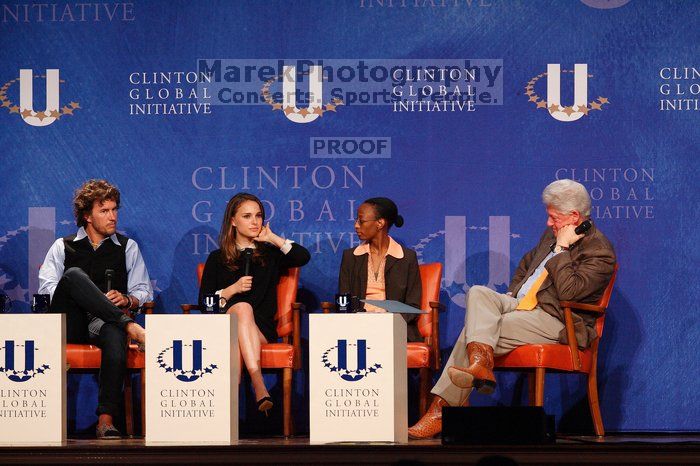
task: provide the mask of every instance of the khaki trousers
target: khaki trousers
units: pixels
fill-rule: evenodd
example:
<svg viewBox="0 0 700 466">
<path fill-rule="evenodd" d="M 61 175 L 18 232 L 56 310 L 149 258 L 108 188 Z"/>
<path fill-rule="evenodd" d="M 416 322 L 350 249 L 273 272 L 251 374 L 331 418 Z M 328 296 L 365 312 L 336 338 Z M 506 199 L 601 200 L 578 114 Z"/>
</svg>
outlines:
<svg viewBox="0 0 700 466">
<path fill-rule="evenodd" d="M 466 347 L 469 342 L 476 342 L 487 344 L 493 347 L 496 356 L 505 354 L 522 345 L 533 343 L 545 344 L 558 342 L 560 332 L 564 327 L 564 323 L 537 307 L 531 311 L 516 311 L 517 299 L 511 296 L 498 293 L 484 286 L 474 286 L 469 289 L 466 302 L 465 324 L 458 338 L 442 373 L 431 393 L 440 396 L 452 406 L 460 406 L 468 397 L 471 389 L 462 389 L 452 384 L 446 370 L 450 366 L 468 367 L 469 363 Z"/>
</svg>

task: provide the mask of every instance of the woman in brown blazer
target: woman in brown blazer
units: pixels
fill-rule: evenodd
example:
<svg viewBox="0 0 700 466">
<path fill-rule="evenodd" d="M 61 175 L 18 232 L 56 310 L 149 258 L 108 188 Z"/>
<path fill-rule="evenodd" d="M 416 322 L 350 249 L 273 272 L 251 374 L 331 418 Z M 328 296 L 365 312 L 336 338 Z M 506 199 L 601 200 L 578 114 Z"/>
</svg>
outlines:
<svg viewBox="0 0 700 466">
<path fill-rule="evenodd" d="M 422 287 L 417 258 L 415 251 L 404 247 L 389 236 L 389 231 L 392 226 L 401 227 L 404 222 L 403 217 L 399 215 L 396 204 L 388 198 L 379 197 L 366 200 L 359 206 L 354 226 L 359 239 L 364 242 L 357 247 L 344 250 L 340 269 L 338 290 L 340 294 L 348 293 L 360 299 L 385 299 L 399 301 L 420 309 Z M 407 333 L 408 341 L 421 341 L 422 339 L 416 325 L 418 314 L 402 314 L 407 323 Z M 359 302 L 366 312 L 387 312 L 382 309 Z"/>
</svg>

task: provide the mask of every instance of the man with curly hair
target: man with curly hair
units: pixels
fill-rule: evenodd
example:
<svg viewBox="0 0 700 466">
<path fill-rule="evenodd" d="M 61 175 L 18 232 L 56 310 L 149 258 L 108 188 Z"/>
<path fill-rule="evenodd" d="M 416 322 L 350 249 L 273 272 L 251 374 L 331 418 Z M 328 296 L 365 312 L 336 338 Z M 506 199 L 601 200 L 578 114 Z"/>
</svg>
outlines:
<svg viewBox="0 0 700 466">
<path fill-rule="evenodd" d="M 125 313 L 152 299 L 152 289 L 148 273 L 138 246 L 135 241 L 116 232 L 121 192 L 106 180 L 88 180 L 74 193 L 73 208 L 78 230 L 76 234 L 56 240 L 48 252 L 39 273 L 40 284 L 39 293 L 51 295 L 51 312 L 66 314 L 68 343 L 95 344 L 102 349 L 97 412 L 98 420 L 96 431 L 99 439 L 117 439 L 122 436 L 113 424 L 113 418 L 120 404 L 126 371 L 127 339 L 137 341 L 142 349 L 145 342 L 145 330 Z"/>
</svg>

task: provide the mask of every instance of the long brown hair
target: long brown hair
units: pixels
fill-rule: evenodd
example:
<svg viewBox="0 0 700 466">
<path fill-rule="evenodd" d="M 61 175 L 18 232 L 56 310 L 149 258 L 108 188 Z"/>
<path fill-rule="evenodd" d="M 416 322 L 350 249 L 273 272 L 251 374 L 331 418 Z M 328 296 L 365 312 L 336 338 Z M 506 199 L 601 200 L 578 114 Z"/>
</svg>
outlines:
<svg viewBox="0 0 700 466">
<path fill-rule="evenodd" d="M 265 212 L 264 207 L 259 198 L 251 194 L 242 192 L 233 196 L 227 204 L 219 236 L 219 246 L 221 250 L 223 263 L 226 267 L 233 271 L 238 269 L 237 261 L 240 255 L 240 253 L 236 245 L 236 229 L 232 224 L 231 220 L 236 214 L 240 206 L 247 201 L 253 201 L 258 205 L 262 214 L 262 224 L 265 225 Z M 253 261 L 264 264 L 261 248 L 257 247 L 253 255 Z"/>
</svg>

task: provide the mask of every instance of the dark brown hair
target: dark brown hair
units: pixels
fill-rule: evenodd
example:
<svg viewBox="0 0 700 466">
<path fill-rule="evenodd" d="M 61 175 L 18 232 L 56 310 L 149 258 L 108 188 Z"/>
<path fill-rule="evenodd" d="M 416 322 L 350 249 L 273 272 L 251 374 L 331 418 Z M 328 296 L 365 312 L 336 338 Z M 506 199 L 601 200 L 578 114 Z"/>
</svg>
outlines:
<svg viewBox="0 0 700 466">
<path fill-rule="evenodd" d="M 120 205 L 120 193 L 117 187 L 102 179 L 92 179 L 87 181 L 79 188 L 75 191 L 73 201 L 73 210 L 77 227 L 85 227 L 87 223 L 84 216 L 91 214 L 93 206 L 96 201 L 101 204 L 108 200 L 115 202 L 118 209 Z"/>
<path fill-rule="evenodd" d="M 265 212 L 263 204 L 258 197 L 248 193 L 238 193 L 231 198 L 227 204 L 219 235 L 219 245 L 222 255 L 222 261 L 225 266 L 234 272 L 239 267 L 236 263 L 240 255 L 236 243 L 236 229 L 232 224 L 231 220 L 236 214 L 239 208 L 244 202 L 249 201 L 255 202 L 259 207 L 262 214 L 262 223 L 265 224 Z M 253 261 L 264 264 L 260 247 L 257 247 L 253 255 Z"/>
</svg>

